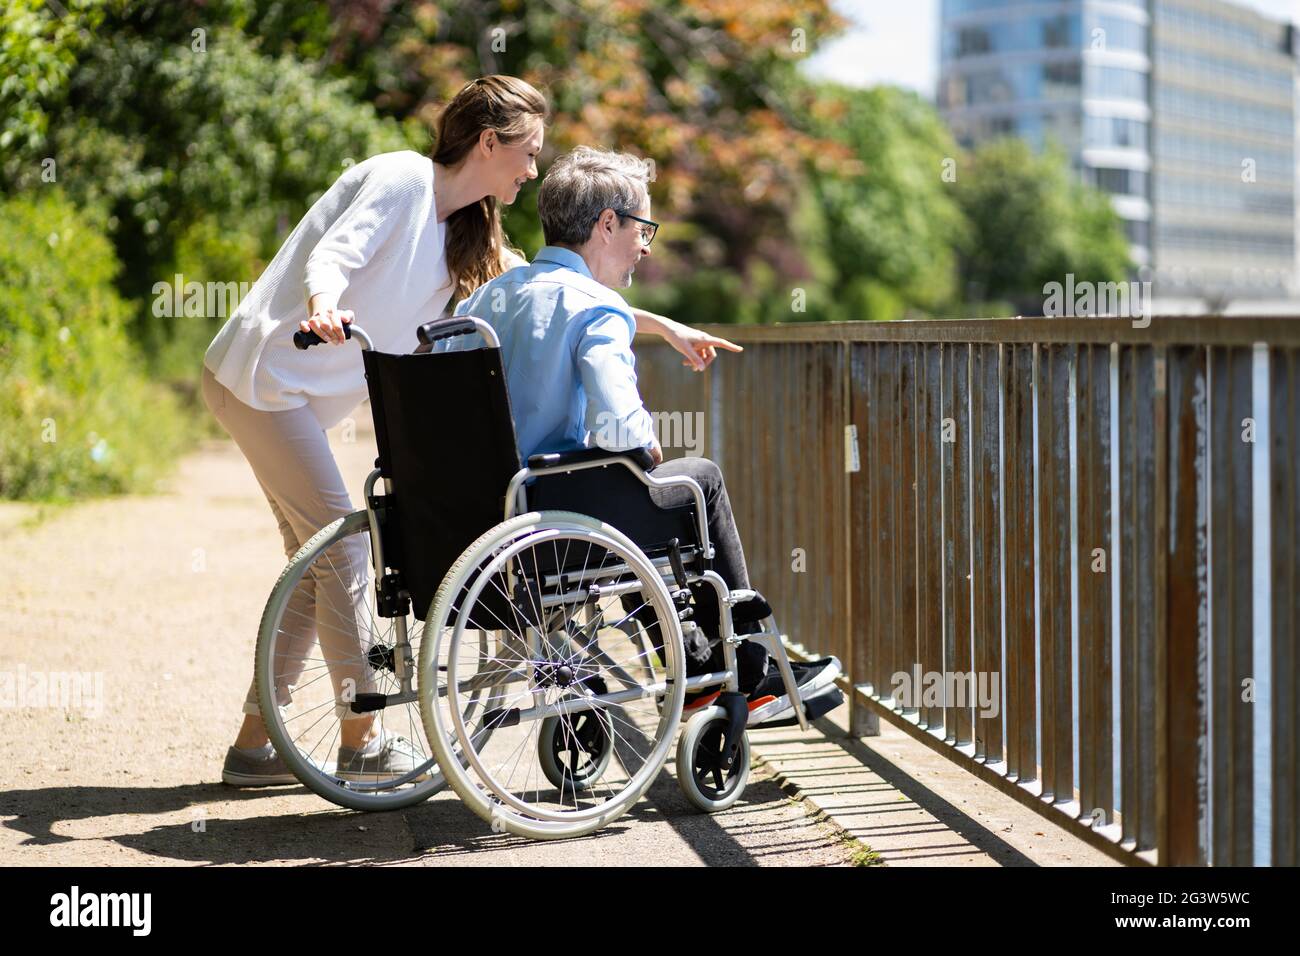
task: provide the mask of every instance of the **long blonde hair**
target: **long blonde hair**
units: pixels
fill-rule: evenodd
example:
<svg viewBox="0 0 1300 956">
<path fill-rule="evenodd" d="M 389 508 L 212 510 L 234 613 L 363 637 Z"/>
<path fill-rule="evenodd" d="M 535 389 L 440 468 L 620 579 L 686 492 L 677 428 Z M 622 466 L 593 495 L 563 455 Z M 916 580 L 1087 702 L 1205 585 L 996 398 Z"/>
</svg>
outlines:
<svg viewBox="0 0 1300 956">
<path fill-rule="evenodd" d="M 545 96 L 527 82 L 512 76 L 490 75 L 471 81 L 457 93 L 440 114 L 437 124 L 436 143 L 430 158 L 435 163 L 450 167 L 459 163 L 477 143 L 484 129 L 493 129 L 504 144 L 513 145 L 523 140 L 533 131 L 536 119 L 547 122 L 549 109 Z M 446 258 L 455 285 L 454 296 L 462 299 L 479 286 L 505 271 L 504 253 L 507 249 L 497 197 L 489 196 L 456 211 L 447 220 Z"/>
</svg>

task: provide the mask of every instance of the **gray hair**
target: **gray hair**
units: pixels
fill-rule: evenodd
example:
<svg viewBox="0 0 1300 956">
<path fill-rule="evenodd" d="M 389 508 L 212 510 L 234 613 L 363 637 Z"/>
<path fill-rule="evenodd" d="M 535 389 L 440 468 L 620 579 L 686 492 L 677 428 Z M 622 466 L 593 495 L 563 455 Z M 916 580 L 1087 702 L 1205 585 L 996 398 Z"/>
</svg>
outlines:
<svg viewBox="0 0 1300 956">
<path fill-rule="evenodd" d="M 648 183 L 652 178 L 651 163 L 632 155 L 586 146 L 579 146 L 555 160 L 544 178 L 538 193 L 538 209 L 546 244 L 581 246 L 590 238 L 592 226 L 604 209 L 609 208 L 620 214 L 633 214 L 648 202 Z"/>
</svg>

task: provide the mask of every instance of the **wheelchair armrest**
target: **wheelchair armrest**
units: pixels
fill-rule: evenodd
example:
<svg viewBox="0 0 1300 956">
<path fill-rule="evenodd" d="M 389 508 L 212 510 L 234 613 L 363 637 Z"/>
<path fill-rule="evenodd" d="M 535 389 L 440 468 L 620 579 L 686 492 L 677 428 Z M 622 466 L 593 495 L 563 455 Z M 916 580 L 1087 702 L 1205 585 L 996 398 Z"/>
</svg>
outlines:
<svg viewBox="0 0 1300 956">
<path fill-rule="evenodd" d="M 689 476 L 679 475 L 663 478 L 650 474 L 655 462 L 646 448 L 615 451 L 599 448 L 582 448 L 559 452 L 532 455 L 511 480 L 505 498 L 505 515 L 507 520 L 533 504 L 527 498 L 525 486 L 567 473 L 574 476 L 585 471 L 603 470 L 607 461 L 612 463 L 621 460 L 632 477 L 636 477 L 647 491 L 656 488 L 680 487 L 686 489 L 694 500 L 694 537 L 705 559 L 710 561 L 714 553 L 707 526 L 707 503 L 699 483 Z M 591 514 L 590 509 L 582 504 L 566 503 L 561 506 L 547 505 L 558 510 L 570 510 Z M 664 508 L 651 504 L 658 511 L 681 511 L 683 506 Z M 648 495 L 644 501 L 651 503 Z"/>
<path fill-rule="evenodd" d="M 654 461 L 647 449 L 641 448 L 619 451 L 612 451 L 601 448 L 585 448 L 559 452 L 531 455 L 528 460 L 527 466 L 534 469 L 538 468 L 574 465 L 626 456 L 631 458 L 644 471 L 650 471 L 654 466 Z"/>
</svg>

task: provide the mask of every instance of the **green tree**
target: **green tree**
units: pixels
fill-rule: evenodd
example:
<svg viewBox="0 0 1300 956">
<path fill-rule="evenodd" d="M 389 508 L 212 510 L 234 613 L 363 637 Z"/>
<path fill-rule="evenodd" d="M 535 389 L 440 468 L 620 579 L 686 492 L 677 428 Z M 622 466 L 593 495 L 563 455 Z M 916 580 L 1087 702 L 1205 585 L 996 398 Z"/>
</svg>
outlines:
<svg viewBox="0 0 1300 956">
<path fill-rule="evenodd" d="M 979 146 L 959 167 L 954 193 L 973 229 L 961 259 L 967 302 L 1010 298 L 1030 310 L 1042 304 L 1042 287 L 1049 282 L 1063 282 L 1067 273 L 1073 273 L 1076 281 L 1108 282 L 1125 280 L 1132 268 L 1121 223 L 1105 194 L 1078 181 L 1063 153 L 1053 148 L 1037 155 L 1022 139 L 1002 138 Z"/>
<path fill-rule="evenodd" d="M 40 193 L 0 201 L 0 498 L 65 498 L 87 493 L 115 492 L 147 486 L 189 441 L 188 425 L 174 393 L 148 379 L 125 328 L 130 306 L 114 291 L 113 280 L 120 266 L 98 224 L 79 210 L 55 186 Z"/>
<path fill-rule="evenodd" d="M 286 55 L 272 59 L 258 53 L 254 42 L 234 29 L 215 29 L 207 35 L 202 50 L 164 40 L 121 34 L 85 55 L 70 86 L 67 117 L 53 128 L 49 137 L 69 191 L 83 203 L 103 203 L 111 210 L 129 284 L 123 291 L 136 297 L 174 265 L 176 245 L 187 229 L 204 217 L 218 216 L 232 228 L 259 236 L 263 253 L 273 253 L 278 240 L 346 166 L 376 152 L 427 145 L 427 135 L 378 118 L 370 106 L 350 100 L 345 81 L 320 79 L 311 68 Z"/>
<path fill-rule="evenodd" d="M 98 0 L 69 0 L 65 14 L 58 17 L 43 0 L 8 0 L 0 14 L 0 183 L 10 182 L 19 175 L 22 164 L 43 158 L 52 115 L 64 96 L 79 55 L 92 44 L 92 33 L 102 21 L 103 11 Z"/>
<path fill-rule="evenodd" d="M 816 88 L 816 129 L 850 148 L 858 163 L 848 176 L 836 171 L 813 171 L 812 186 L 826 230 L 819 243 L 832 268 L 835 296 L 826 306 L 834 310 L 834 319 L 895 318 L 909 310 L 932 312 L 950 304 L 957 288 L 957 250 L 965 243 L 970 229 L 944 174 L 958 155 L 957 147 L 933 107 L 914 93 L 885 85 L 859 91 L 828 84 Z"/>
<path fill-rule="evenodd" d="M 181 4 L 82 2 L 61 15 L 26 0 L 22 17 L 10 10 L 1 47 L 23 76 L 52 58 L 58 66 L 41 67 L 54 78 L 43 82 L 3 164 L 2 191 L 12 195 L 57 186 L 105 227 L 123 264 L 117 279 L 118 291 L 133 304 L 132 331 L 156 365 L 178 350 L 177 365 L 185 369 L 196 362 L 195 349 L 210 339 L 221 317 L 208 321 L 155 319 L 148 308 L 153 286 L 180 273 L 198 281 L 252 282 L 296 221 L 347 165 L 383 150 L 427 147 L 430 137 L 415 120 L 404 125 L 353 99 L 350 81 L 321 75 L 319 68 L 288 53 L 262 54 L 260 38 L 242 33 L 240 24 L 254 21 L 255 3 Z M 261 18 L 282 34 L 301 19 L 286 15 L 286 7 L 307 10 L 317 5 L 279 4 Z"/>
</svg>

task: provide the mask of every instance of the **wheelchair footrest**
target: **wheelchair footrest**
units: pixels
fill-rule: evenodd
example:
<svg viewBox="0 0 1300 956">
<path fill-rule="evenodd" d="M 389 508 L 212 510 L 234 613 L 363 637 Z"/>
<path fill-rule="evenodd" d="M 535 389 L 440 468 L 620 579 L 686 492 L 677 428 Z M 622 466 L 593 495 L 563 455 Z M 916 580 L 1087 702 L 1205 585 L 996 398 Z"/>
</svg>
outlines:
<svg viewBox="0 0 1300 956">
<path fill-rule="evenodd" d="M 803 702 L 805 715 L 809 722 L 816 720 L 837 707 L 844 702 L 843 693 L 837 687 L 829 691 Z M 799 726 L 799 721 L 797 716 L 790 717 L 761 723 L 756 729 L 762 729 Z"/>
</svg>

